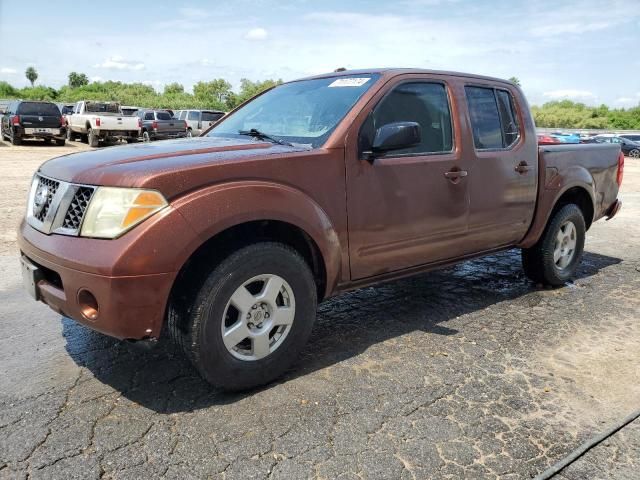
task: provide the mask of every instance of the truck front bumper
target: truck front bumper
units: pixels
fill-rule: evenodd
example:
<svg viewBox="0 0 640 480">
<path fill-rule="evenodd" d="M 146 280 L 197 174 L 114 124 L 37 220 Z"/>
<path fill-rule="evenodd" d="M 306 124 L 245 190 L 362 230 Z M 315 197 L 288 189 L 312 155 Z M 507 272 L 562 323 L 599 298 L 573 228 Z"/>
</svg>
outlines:
<svg viewBox="0 0 640 480">
<path fill-rule="evenodd" d="M 33 297 L 46 304 L 61 315 L 71 318 L 97 331 L 116 338 L 135 340 L 159 337 L 164 319 L 166 304 L 176 273 L 166 273 L 135 275 L 105 275 L 94 272 L 96 265 L 86 261 L 86 254 L 79 254 L 77 258 L 68 258 L 68 250 L 62 244 L 71 240 L 82 240 L 82 251 L 93 248 L 97 256 L 105 252 L 100 240 L 61 237 L 52 242 L 52 237 L 39 232 L 23 221 L 18 234 L 18 244 L 20 249 L 24 283 L 27 290 Z M 47 245 L 47 251 L 40 250 L 34 243 Z M 86 265 L 79 265 L 77 261 L 85 261 Z"/>
</svg>

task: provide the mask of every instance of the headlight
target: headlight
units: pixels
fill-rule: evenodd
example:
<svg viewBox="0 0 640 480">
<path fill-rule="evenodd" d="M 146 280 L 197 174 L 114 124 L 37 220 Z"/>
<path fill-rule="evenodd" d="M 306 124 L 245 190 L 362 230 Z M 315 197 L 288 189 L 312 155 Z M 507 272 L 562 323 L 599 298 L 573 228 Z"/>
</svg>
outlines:
<svg viewBox="0 0 640 480">
<path fill-rule="evenodd" d="M 150 216 L 167 206 L 167 201 L 158 191 L 125 188 L 105 187 L 98 187 L 92 196 L 85 214 L 81 230 L 81 236 L 100 238 L 115 238 L 121 235 Z"/>
</svg>

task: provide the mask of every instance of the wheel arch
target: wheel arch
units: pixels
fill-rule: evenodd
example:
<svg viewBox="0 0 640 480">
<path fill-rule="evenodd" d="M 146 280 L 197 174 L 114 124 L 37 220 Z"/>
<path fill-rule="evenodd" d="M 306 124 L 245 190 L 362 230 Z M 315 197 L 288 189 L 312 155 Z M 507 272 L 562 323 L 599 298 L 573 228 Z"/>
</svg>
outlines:
<svg viewBox="0 0 640 480">
<path fill-rule="evenodd" d="M 595 201 L 593 193 L 593 187 L 592 180 L 590 177 L 588 182 L 577 181 L 564 185 L 557 190 L 543 190 L 538 198 L 536 210 L 532 224 L 527 234 L 524 238 L 517 246 L 523 248 L 527 248 L 531 247 L 540 239 L 546 228 L 549 222 L 553 217 L 554 213 L 568 203 L 575 203 L 580 209 L 584 215 L 586 229 L 588 230 L 594 221 L 595 209 Z"/>
</svg>

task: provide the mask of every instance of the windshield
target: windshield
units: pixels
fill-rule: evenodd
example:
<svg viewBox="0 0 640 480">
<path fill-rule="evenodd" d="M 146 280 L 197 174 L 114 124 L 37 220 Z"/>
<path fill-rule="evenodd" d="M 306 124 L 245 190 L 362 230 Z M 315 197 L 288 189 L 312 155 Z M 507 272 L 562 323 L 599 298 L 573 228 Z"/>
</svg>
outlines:
<svg viewBox="0 0 640 480">
<path fill-rule="evenodd" d="M 37 102 L 24 102 L 19 105 L 18 110 L 16 113 L 22 115 L 54 116 L 59 117 L 61 114 L 58 108 L 55 104 L 51 103 Z"/>
<path fill-rule="evenodd" d="M 321 146 L 356 102 L 376 81 L 379 74 L 360 74 L 362 75 L 345 76 L 299 81 L 281 85 L 258 97 L 222 121 L 209 132 L 206 136 L 230 137 L 241 136 L 240 132 L 255 130 L 280 140 L 316 148 Z"/>
</svg>

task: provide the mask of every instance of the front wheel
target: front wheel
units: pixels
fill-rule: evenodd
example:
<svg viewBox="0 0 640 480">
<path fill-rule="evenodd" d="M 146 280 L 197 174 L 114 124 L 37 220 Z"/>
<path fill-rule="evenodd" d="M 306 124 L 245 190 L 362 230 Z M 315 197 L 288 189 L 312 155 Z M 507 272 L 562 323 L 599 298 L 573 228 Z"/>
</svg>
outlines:
<svg viewBox="0 0 640 480">
<path fill-rule="evenodd" d="M 550 220 L 542 236 L 536 245 L 528 249 L 522 249 L 522 260 L 525 274 L 533 281 L 554 286 L 561 286 L 573 277 L 581 260 L 584 247 L 586 227 L 584 217 L 579 207 L 574 204 L 567 204 L 557 210 Z"/>
<path fill-rule="evenodd" d="M 179 341 L 202 376 L 211 383 L 227 390 L 243 390 L 266 384 L 283 374 L 296 358 L 308 339 L 315 319 L 317 298 L 316 286 L 309 266 L 299 253 L 283 244 L 266 242 L 244 247 L 223 260 L 207 277 L 193 301 L 186 324 L 181 329 L 169 319 L 169 327 L 174 337 L 180 336 Z"/>
<path fill-rule="evenodd" d="M 633 149 L 629 152 L 629 156 L 635 158 L 640 158 L 640 149 Z"/>
</svg>

